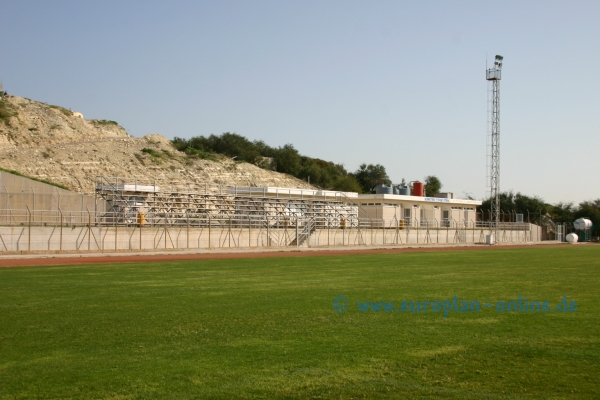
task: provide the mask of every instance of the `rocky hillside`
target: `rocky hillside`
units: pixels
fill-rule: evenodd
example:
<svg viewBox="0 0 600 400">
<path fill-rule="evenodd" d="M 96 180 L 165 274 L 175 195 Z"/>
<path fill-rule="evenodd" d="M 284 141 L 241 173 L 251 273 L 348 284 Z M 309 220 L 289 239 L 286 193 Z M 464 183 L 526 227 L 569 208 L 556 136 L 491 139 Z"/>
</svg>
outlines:
<svg viewBox="0 0 600 400">
<path fill-rule="evenodd" d="M 50 105 L 15 96 L 6 96 L 0 99 L 0 168 L 15 170 L 25 175 L 55 182 L 76 191 L 94 192 L 95 176 L 153 179 L 174 181 L 212 183 L 251 186 L 267 186 L 311 188 L 307 183 L 290 176 L 262 169 L 246 163 L 238 163 L 224 157 L 217 157 L 213 160 L 204 160 L 183 154 L 175 150 L 167 138 L 157 134 L 150 134 L 142 138 L 133 138 L 114 121 L 98 120 L 87 120 L 79 113 L 57 106 Z"/>
</svg>

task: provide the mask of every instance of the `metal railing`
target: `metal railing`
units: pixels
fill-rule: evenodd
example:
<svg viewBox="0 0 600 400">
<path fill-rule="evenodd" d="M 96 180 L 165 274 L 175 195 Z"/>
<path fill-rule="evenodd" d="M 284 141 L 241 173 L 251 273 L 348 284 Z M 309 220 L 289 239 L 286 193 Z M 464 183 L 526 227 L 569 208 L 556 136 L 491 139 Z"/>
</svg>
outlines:
<svg viewBox="0 0 600 400">
<path fill-rule="evenodd" d="M 489 221 L 458 220 L 450 219 L 424 219 L 394 218 L 390 219 L 376 218 L 345 218 L 345 216 L 293 215 L 220 214 L 208 213 L 148 213 L 111 211 L 107 212 L 96 212 L 92 210 L 80 211 L 42 210 L 31 210 L 27 209 L 0 209 L 0 226 L 56 226 L 60 225 L 79 226 L 90 224 L 94 225 L 119 226 L 192 226 L 229 225 L 247 227 L 269 226 L 273 228 L 279 228 L 295 226 L 296 221 L 309 221 L 315 229 L 326 228 L 370 228 L 429 229 L 475 229 L 479 228 L 488 229 L 493 228 L 495 224 Z M 532 224 L 524 222 L 502 222 L 498 224 L 498 229 L 522 230 L 527 229 Z M 571 226 L 567 233 L 573 230 Z"/>
</svg>

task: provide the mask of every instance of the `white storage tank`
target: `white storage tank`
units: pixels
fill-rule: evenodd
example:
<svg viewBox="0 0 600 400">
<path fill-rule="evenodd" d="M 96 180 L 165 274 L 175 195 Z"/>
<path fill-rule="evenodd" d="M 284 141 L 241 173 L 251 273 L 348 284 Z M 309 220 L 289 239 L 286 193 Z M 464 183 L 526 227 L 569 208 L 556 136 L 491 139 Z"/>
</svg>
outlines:
<svg viewBox="0 0 600 400">
<path fill-rule="evenodd" d="M 586 218 L 578 218 L 574 223 L 574 228 L 577 230 L 583 230 L 591 228 L 593 224 L 592 224 L 591 220 L 590 220 Z"/>
<path fill-rule="evenodd" d="M 576 243 L 578 240 L 578 235 L 574 233 L 569 233 L 566 237 L 566 241 L 570 243 Z"/>
</svg>

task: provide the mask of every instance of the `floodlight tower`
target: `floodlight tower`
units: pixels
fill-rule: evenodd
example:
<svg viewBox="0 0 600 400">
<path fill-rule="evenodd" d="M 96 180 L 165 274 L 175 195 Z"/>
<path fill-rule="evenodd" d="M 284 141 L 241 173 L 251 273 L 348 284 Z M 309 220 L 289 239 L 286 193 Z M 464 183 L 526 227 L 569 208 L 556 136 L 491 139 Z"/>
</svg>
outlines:
<svg viewBox="0 0 600 400">
<path fill-rule="evenodd" d="M 494 231 L 494 240 L 498 240 L 498 231 L 500 211 L 500 87 L 501 73 L 503 57 L 499 55 L 496 55 L 493 67 L 486 70 L 486 80 L 492 81 L 492 94 L 491 109 L 489 112 L 489 117 L 491 124 L 489 164 L 489 174 L 490 181 L 489 181 L 491 205 L 491 219 Z"/>
</svg>

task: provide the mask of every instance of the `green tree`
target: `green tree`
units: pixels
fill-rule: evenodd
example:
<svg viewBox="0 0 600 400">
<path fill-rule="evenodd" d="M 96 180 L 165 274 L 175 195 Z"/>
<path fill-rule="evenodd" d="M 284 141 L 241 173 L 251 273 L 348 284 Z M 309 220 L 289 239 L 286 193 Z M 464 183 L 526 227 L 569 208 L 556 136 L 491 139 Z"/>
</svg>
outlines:
<svg viewBox="0 0 600 400">
<path fill-rule="evenodd" d="M 548 212 L 551 216 L 554 221 L 560 223 L 572 223 L 575 219 L 574 214 L 576 210 L 572 202 L 564 203 L 566 202 L 560 202 L 556 204 L 551 206 L 550 205 Z"/>
<path fill-rule="evenodd" d="M 385 167 L 379 164 L 374 165 L 372 164 L 367 164 L 362 163 L 359 168 L 353 175 L 359 184 L 361 188 L 363 193 L 374 193 L 374 189 L 376 185 L 383 184 L 391 184 L 389 177 L 386 172 Z"/>
<path fill-rule="evenodd" d="M 177 137 L 171 140 L 176 149 L 190 155 L 194 155 L 206 158 L 212 154 L 223 154 L 237 160 L 251 163 L 265 169 L 273 169 L 279 172 L 285 173 L 306 181 L 310 178 L 310 184 L 324 189 L 357 192 L 370 192 L 373 187 L 380 183 L 391 183 L 382 165 L 363 164 L 357 173 L 363 180 L 362 185 L 356 176 L 345 169 L 343 165 L 302 155 L 290 144 L 277 148 L 269 146 L 264 142 L 259 140 L 252 142 L 240 135 L 228 132 L 220 135 L 200 136 L 194 137 L 189 140 Z"/>
<path fill-rule="evenodd" d="M 293 146 L 292 144 L 287 144 L 277 149 L 274 153 L 274 157 L 276 164 L 276 170 L 279 172 L 286 173 L 296 177 L 298 177 L 301 171 L 301 157 L 298 152 Z"/>
<path fill-rule="evenodd" d="M 439 179 L 435 176 L 434 175 L 430 175 L 430 176 L 425 177 L 424 188 L 427 196 L 434 196 L 438 193 L 439 193 L 442 187 L 442 184 Z"/>
<path fill-rule="evenodd" d="M 176 149 L 180 151 L 182 151 L 186 150 L 189 146 L 189 141 L 183 138 L 175 137 L 171 142 Z"/>
<path fill-rule="evenodd" d="M 518 192 L 509 191 L 500 193 L 500 208 L 502 213 L 507 214 L 513 214 L 515 213 L 524 215 L 526 221 L 528 217 L 533 220 L 533 215 L 546 215 L 552 206 L 544 202 L 540 197 L 534 196 L 532 197 L 524 195 Z M 478 211 L 486 214 L 490 212 L 491 206 L 491 199 L 487 199 L 478 207 Z M 483 218 L 486 219 L 487 215 Z"/>
<path fill-rule="evenodd" d="M 209 139 L 213 152 L 224 154 L 230 157 L 234 157 L 239 161 L 245 161 L 254 164 L 258 162 L 261 157 L 255 144 L 242 136 L 234 133 L 227 132 L 219 136 L 212 135 Z"/>
<path fill-rule="evenodd" d="M 267 145 L 264 141 L 260 140 L 258 140 L 253 142 L 254 145 L 261 156 L 266 157 L 274 158 L 276 153 L 277 149 L 274 148 Z"/>
<path fill-rule="evenodd" d="M 514 198 L 514 202 L 513 211 L 522 214 L 527 215 L 527 211 L 532 212 L 539 212 L 543 215 L 547 214 L 550 210 L 551 206 L 545 202 L 541 197 L 535 196 L 531 197 L 517 193 Z"/>
<path fill-rule="evenodd" d="M 362 189 L 360 185 L 356 179 L 351 175 L 349 174 L 344 176 L 339 177 L 332 188 L 334 190 L 348 192 L 355 192 L 360 193 Z"/>
</svg>

